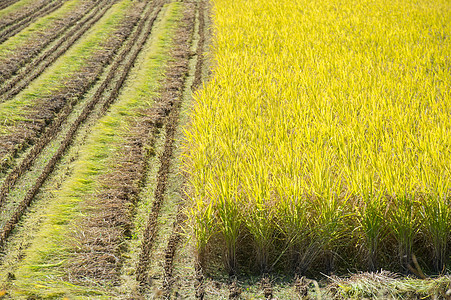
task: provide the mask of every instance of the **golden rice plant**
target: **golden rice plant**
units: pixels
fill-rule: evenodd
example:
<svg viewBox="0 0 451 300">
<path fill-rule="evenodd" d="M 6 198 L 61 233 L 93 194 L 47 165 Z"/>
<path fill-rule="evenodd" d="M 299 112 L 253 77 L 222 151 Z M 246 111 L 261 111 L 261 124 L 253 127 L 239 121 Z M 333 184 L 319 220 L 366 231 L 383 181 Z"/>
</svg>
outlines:
<svg viewBox="0 0 451 300">
<path fill-rule="evenodd" d="M 186 129 L 185 154 L 184 158 L 191 189 L 191 224 L 200 253 L 206 249 L 212 237 L 223 242 L 225 262 L 229 269 L 235 269 L 240 262 L 248 265 L 251 261 L 264 273 L 286 260 L 300 273 L 338 268 L 348 268 L 407 270 L 414 253 L 425 268 L 446 272 L 450 259 L 451 106 L 451 3 L 446 0 L 267 0 L 212 0 L 214 37 L 212 46 L 213 78 L 195 97 L 190 126 Z M 253 249 L 248 250 L 250 239 Z"/>
</svg>

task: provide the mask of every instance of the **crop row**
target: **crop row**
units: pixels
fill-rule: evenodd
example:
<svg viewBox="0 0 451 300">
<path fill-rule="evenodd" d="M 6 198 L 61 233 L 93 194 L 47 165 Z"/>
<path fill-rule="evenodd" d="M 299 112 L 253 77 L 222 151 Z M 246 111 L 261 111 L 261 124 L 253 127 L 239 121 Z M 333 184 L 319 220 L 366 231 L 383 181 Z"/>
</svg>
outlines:
<svg viewBox="0 0 451 300">
<path fill-rule="evenodd" d="M 47 47 L 51 47 L 54 41 L 60 37 L 70 28 L 74 26 L 77 22 L 84 22 L 80 20 L 92 9 L 96 6 L 94 2 L 89 0 L 73 0 L 65 2 L 65 5 L 55 12 L 41 17 L 41 18 L 0 45 L 0 76 L 2 83 L 16 74 L 20 69 L 43 51 Z"/>
<path fill-rule="evenodd" d="M 3 9 L 13 4 L 19 0 L 7 0 L 3 2 L 0 5 L 0 9 Z"/>
<path fill-rule="evenodd" d="M 88 29 L 100 19 L 113 4 L 113 1 L 101 1 L 95 6 L 87 7 L 87 16 L 80 15 L 71 22 L 68 22 L 67 26 L 62 29 L 71 28 L 58 38 L 58 31 L 51 37 L 58 40 L 49 48 L 42 52 L 38 52 L 38 49 L 35 50 L 35 55 L 27 55 L 27 53 L 22 53 L 21 59 L 16 59 L 14 63 L 4 75 L 5 80 L 14 73 L 18 73 L 13 78 L 5 83 L 0 89 L 1 101 L 5 101 L 11 98 L 22 90 L 34 79 L 38 76 L 52 63 L 60 56 L 66 52 Z M 21 64 L 24 64 L 24 68 L 17 72 Z M 46 42 L 53 42 L 52 39 Z M 30 59 L 31 61 L 25 65 Z"/>
<path fill-rule="evenodd" d="M 68 65 L 69 70 L 61 74 L 57 68 L 51 68 L 49 72 L 33 81 L 27 89 L 4 103 L 0 103 L 0 118 L 4 118 L 3 131 L 0 135 L 0 152 L 2 156 L 2 168 L 8 166 L 16 153 L 21 151 L 31 144 L 36 143 L 39 136 L 51 134 L 44 132 L 47 128 L 51 128 L 54 120 L 53 127 L 59 127 L 58 122 L 63 122 L 73 106 L 87 90 L 97 80 L 105 66 L 110 62 L 112 57 L 120 46 L 123 39 L 127 37 L 133 27 L 123 27 L 128 29 L 119 35 L 117 39 L 110 39 L 115 43 L 108 43 L 105 34 L 105 29 L 95 31 L 96 37 L 90 35 L 82 37 L 83 42 L 67 49 L 71 45 L 66 43 L 47 58 L 34 70 L 25 76 L 17 87 L 23 88 L 24 83 L 30 84 L 30 80 L 37 76 L 51 60 L 57 59 L 54 55 L 61 55 L 63 50 L 67 52 L 58 60 L 57 64 L 64 64 Z M 107 21 L 113 26 L 118 26 L 110 20 L 108 15 L 115 11 L 114 7 L 99 23 L 103 26 Z M 129 22 L 134 23 L 137 18 L 130 14 Z M 96 50 L 93 45 L 101 47 Z M 89 21 L 87 25 L 94 25 Z M 98 13 L 103 14 L 103 9 Z M 69 43 L 74 41 L 69 38 Z M 84 43 L 90 42 L 91 46 Z M 82 31 L 87 30 L 83 27 Z M 104 48 L 106 51 L 99 50 Z"/>
<path fill-rule="evenodd" d="M 124 60 L 130 51 L 134 48 L 134 44 L 142 30 L 144 20 L 142 20 L 133 33 L 131 33 L 136 24 L 138 12 L 143 9 L 143 5 L 136 5 L 131 8 L 129 13 L 132 17 L 124 18 L 119 26 L 115 29 L 118 34 L 104 41 L 110 51 L 109 52 L 98 53 L 91 58 L 96 65 L 91 63 L 86 67 L 91 73 L 101 71 L 105 62 L 113 59 L 113 63 L 106 77 L 96 90 L 66 133 L 57 151 L 44 167 L 41 174 L 14 211 L 2 230 L 0 238 L 0 245 L 3 245 L 9 234 L 16 225 L 22 215 L 46 179 L 71 143 L 79 127 L 90 115 L 93 109 L 102 98 L 102 95 L 105 90 L 112 82 L 120 65 Z M 40 137 L 32 149 L 27 153 L 25 157 L 9 174 L 3 182 L 0 195 L 1 199 L 0 204 L 4 204 L 11 189 L 17 181 L 30 167 L 36 158 L 44 148 L 59 132 L 61 124 L 63 124 L 71 112 L 74 104 L 69 102 L 61 110 L 59 116 L 46 128 L 44 134 Z M 81 85 L 77 87 L 78 96 L 70 102 L 73 102 L 83 95 L 92 84 L 98 75 L 85 72 L 83 74 L 88 75 L 82 83 L 76 81 L 73 83 Z M 105 110 L 114 98 L 124 79 L 114 81 L 114 85 L 111 89 L 111 93 L 106 99 L 103 104 Z M 113 56 L 113 50 L 122 47 L 117 56 Z M 126 75 L 130 66 L 122 73 L 120 73 L 122 79 Z M 125 47 L 121 46 L 127 37 L 130 38 Z M 133 61 L 132 59 L 131 62 L 127 62 L 129 66 Z M 68 91 L 62 91 L 64 95 Z"/>
<path fill-rule="evenodd" d="M 14 35 L 19 32 L 33 21 L 39 18 L 44 15 L 48 14 L 56 10 L 62 6 L 64 2 L 62 1 L 56 0 L 49 2 L 42 2 L 42 5 L 38 6 L 35 10 L 28 10 L 27 13 L 17 18 L 12 20 L 11 19 L 10 23 L 1 24 L 7 28 L 1 29 L 0 36 L 0 44 L 7 40 L 10 37 Z"/>
</svg>

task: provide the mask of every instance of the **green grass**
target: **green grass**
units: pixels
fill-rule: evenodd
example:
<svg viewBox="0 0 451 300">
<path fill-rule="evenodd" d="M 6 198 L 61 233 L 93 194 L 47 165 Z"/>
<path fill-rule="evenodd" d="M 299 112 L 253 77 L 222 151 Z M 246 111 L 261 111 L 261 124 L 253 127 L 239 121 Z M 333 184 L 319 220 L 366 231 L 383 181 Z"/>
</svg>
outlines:
<svg viewBox="0 0 451 300">
<path fill-rule="evenodd" d="M 140 109 L 151 106 L 156 95 L 159 80 L 162 76 L 170 47 L 171 37 L 182 4 L 173 3 L 168 5 L 160 23 L 138 57 L 138 62 L 131 72 L 124 88 L 116 102 L 111 108 L 108 114 L 101 118 L 89 131 L 85 144 L 80 146 L 79 155 L 70 176 L 55 193 L 55 197 L 45 212 L 45 216 L 31 246 L 25 251 L 26 255 L 15 272 L 16 278 L 13 291 L 19 295 L 37 295 L 41 297 L 55 297 L 65 295 L 73 297 L 92 295 L 96 294 L 100 298 L 108 298 L 114 292 L 107 287 L 99 288 L 73 285 L 63 280 L 65 261 L 73 255 L 75 243 L 70 237 L 75 225 L 90 211 L 83 203 L 95 196 L 97 191 L 101 188 L 98 183 L 99 176 L 111 170 L 115 165 L 116 158 L 115 153 L 129 132 L 129 124 L 137 117 Z"/>
<path fill-rule="evenodd" d="M 2 10 L 0 10 L 0 19 L 4 18 L 6 16 L 11 13 L 13 13 L 20 10 L 21 9 L 25 6 L 30 4 L 36 1 L 37 0 L 21 0 L 23 1 L 19 1 L 7 7 Z"/>
<path fill-rule="evenodd" d="M 0 104 L 0 135 L 5 135 L 11 133 L 16 122 L 24 120 L 26 115 L 34 111 L 39 104 L 39 100 L 48 96 L 65 87 L 65 83 L 84 67 L 89 58 L 93 56 L 98 51 L 104 49 L 103 45 L 108 39 L 113 31 L 120 26 L 122 21 L 133 4 L 132 0 L 125 0 L 117 3 L 91 28 L 85 36 L 84 36 L 49 68 L 23 91 L 11 100 Z"/>
<path fill-rule="evenodd" d="M 54 26 L 56 22 L 63 20 L 69 17 L 77 8 L 79 6 L 86 2 L 86 0 L 69 0 L 63 4 L 60 8 L 53 12 L 45 16 L 40 18 L 24 29 L 0 45 L 0 62 L 5 60 L 12 55 L 20 48 L 26 46 L 29 42 L 34 40 L 39 39 L 40 34 L 44 33 Z M 0 19 L 1 17 L 1 11 L 0 13 Z"/>
</svg>

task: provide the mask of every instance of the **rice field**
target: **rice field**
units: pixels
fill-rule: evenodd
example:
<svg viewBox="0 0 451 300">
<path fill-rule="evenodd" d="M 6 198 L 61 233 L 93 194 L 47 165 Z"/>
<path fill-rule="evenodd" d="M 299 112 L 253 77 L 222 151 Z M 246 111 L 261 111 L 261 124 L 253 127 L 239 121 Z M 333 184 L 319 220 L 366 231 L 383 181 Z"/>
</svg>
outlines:
<svg viewBox="0 0 451 300">
<path fill-rule="evenodd" d="M 185 107 L 190 105 L 192 92 L 205 77 L 206 62 L 202 54 L 205 48 L 208 8 L 204 0 L 187 1 L 165 0 L 2 0 L 0 4 L 0 299 L 118 299 L 195 298 L 195 268 L 192 247 L 187 247 L 181 228 L 184 217 L 183 178 L 179 171 L 181 127 L 188 120 Z"/>
<path fill-rule="evenodd" d="M 451 294 L 451 65 L 451 2 L 447 0 L 233 0 L 0 0 L 0 299 L 333 299 L 448 299 Z"/>
<path fill-rule="evenodd" d="M 207 267 L 220 259 L 231 274 L 251 269 L 264 273 L 281 270 L 298 274 L 341 273 L 351 270 L 367 271 L 386 270 L 421 275 L 422 271 L 446 274 L 451 266 L 451 49 L 451 3 L 446 0 L 362 0 L 234 0 L 212 0 L 213 38 L 211 57 L 214 66 L 212 79 L 195 97 L 190 124 L 185 130 L 184 168 L 189 175 L 189 196 L 191 200 L 189 218 L 200 264 Z"/>
</svg>

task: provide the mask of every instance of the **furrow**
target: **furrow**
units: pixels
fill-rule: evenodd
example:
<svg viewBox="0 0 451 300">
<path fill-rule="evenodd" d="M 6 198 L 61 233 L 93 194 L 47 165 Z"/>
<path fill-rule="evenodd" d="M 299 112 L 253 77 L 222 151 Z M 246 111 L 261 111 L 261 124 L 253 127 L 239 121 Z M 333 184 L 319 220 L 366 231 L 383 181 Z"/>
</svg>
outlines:
<svg viewBox="0 0 451 300">
<path fill-rule="evenodd" d="M 115 2 L 115 0 L 107 0 L 99 3 L 93 11 L 82 21 L 78 23 L 70 30 L 60 37 L 58 41 L 53 46 L 42 53 L 32 61 L 18 74 L 4 85 L 0 90 L 1 100 L 0 98 L 0 103 L 10 99 L 28 86 L 29 83 L 36 78 L 49 66 L 68 50 L 76 41 L 80 39 L 86 31 L 102 17 Z"/>
<path fill-rule="evenodd" d="M 137 33 L 141 33 L 144 28 L 144 33 L 140 35 L 136 33 L 136 37 L 131 45 L 137 45 L 132 52 L 131 56 L 126 62 L 125 67 L 125 71 L 121 73 L 120 77 L 117 79 L 109 97 L 103 104 L 101 112 L 105 113 L 111 104 L 117 97 L 122 86 L 129 72 L 132 67 L 135 60 L 148 38 L 150 34 L 153 27 L 154 23 L 158 16 L 166 0 L 156 0 L 154 3 L 156 7 L 154 12 L 151 8 L 148 10 L 146 15 L 138 25 Z M 124 55 L 122 57 L 124 60 L 118 61 L 116 62 L 119 64 L 125 60 L 126 53 L 124 51 Z M 112 72 L 113 77 L 116 74 Z"/>
<path fill-rule="evenodd" d="M 8 26 L 20 21 L 34 14 L 44 8 L 52 2 L 54 0 L 42 0 L 36 5 L 27 8 L 25 11 L 21 8 L 21 10 L 11 12 L 9 15 L 5 16 L 5 18 L 4 19 L 0 21 L 0 33 L 5 28 Z"/>
<path fill-rule="evenodd" d="M 71 108 L 64 107 L 74 105 L 78 100 L 88 89 L 98 77 L 106 65 L 110 63 L 119 46 L 123 44 L 121 40 L 120 44 L 114 42 L 104 46 L 109 47 L 104 51 L 97 51 L 92 58 L 88 58 L 86 65 L 61 88 L 57 90 L 50 95 L 43 98 L 44 104 L 38 107 L 34 107 L 30 114 L 26 118 L 33 120 L 38 116 L 44 116 L 45 122 L 43 125 L 39 125 L 42 120 L 33 121 L 33 125 L 25 122 L 19 125 L 21 129 L 14 133 L 0 137 L 0 143 L 3 147 L 0 150 L 0 172 L 5 173 L 15 165 L 15 159 L 18 154 L 24 152 L 30 144 L 40 144 L 38 137 L 43 135 L 43 139 L 56 128 L 51 129 L 53 122 L 56 122 L 55 126 L 58 126 L 58 118 L 64 120 Z M 40 41 L 35 43 L 31 42 L 33 46 L 18 50 L 22 54 L 18 57 L 11 57 L 10 61 L 5 62 L 1 65 L 0 78 L 5 78 L 16 72 L 19 67 L 24 64 L 43 49 L 49 40 L 54 40 L 69 27 L 76 23 L 84 14 L 83 9 L 88 11 L 94 8 L 94 4 L 85 9 L 83 5 L 81 10 L 75 12 L 79 17 L 75 18 L 70 22 L 64 22 L 64 27 L 48 37 L 45 42 Z M 124 30 L 117 33 L 117 40 L 127 38 L 130 33 L 132 22 L 136 22 L 137 17 L 130 15 L 129 19 L 124 23 Z M 65 46 L 70 47 L 68 42 L 62 44 L 63 49 L 54 51 L 66 51 Z M 35 70 L 29 71 L 33 74 L 40 71 L 38 65 Z M 2 201 L 2 195 L 0 191 L 0 206 Z M 51 53 L 49 55 L 56 59 L 55 54 Z M 79 23 L 84 24 L 87 19 L 85 19 Z M 28 80 L 22 80 L 21 83 L 28 82 Z M 65 102 L 62 107 L 61 102 Z M 50 129 L 46 125 L 50 124 Z M 109 0 L 114 2 L 117 0 Z M 97 5 L 96 9 L 100 9 Z"/>
<path fill-rule="evenodd" d="M 51 2 L 44 6 L 40 9 L 18 20 L 14 20 L 12 23 L 8 24 L 6 28 L 0 32 L 0 44 L 7 40 L 7 39 L 16 34 L 26 27 L 32 22 L 37 19 L 47 14 L 49 14 L 62 6 L 64 2 L 63 0 L 58 0 L 60 1 L 55 1 Z"/>
<path fill-rule="evenodd" d="M 197 59 L 195 70 L 194 79 L 191 88 L 193 91 L 199 88 L 199 87 L 202 82 L 202 72 L 204 61 L 204 57 L 203 52 L 204 54 L 205 36 L 205 4 L 204 0 L 202 0 L 198 3 L 199 7 L 198 11 L 199 13 L 199 33 L 198 31 L 199 37 L 198 46 L 196 51 Z"/>
<path fill-rule="evenodd" d="M 14 49 L 14 54 L 2 58 L 2 63 L 0 66 L 0 82 L 4 85 L 6 81 L 15 75 L 15 74 L 20 72 L 20 69 L 30 62 L 43 51 L 53 47 L 53 43 L 58 43 L 58 39 L 63 36 L 66 32 L 74 26 L 80 27 L 92 16 L 91 12 L 95 9 L 99 10 L 101 8 L 98 4 L 103 4 L 105 0 L 96 1 L 92 0 L 83 0 L 80 6 L 69 14 L 55 19 L 48 24 L 49 30 L 38 30 L 31 35 L 27 40 L 27 42 Z M 39 19 L 36 23 L 37 25 L 40 21 Z"/>
<path fill-rule="evenodd" d="M 172 287 L 176 280 L 173 276 L 174 260 L 178 245 L 180 244 L 182 237 L 182 224 L 187 218 L 183 210 L 188 200 L 182 191 L 182 201 L 179 205 L 176 219 L 174 222 L 172 232 L 167 245 L 165 253 L 164 270 L 164 278 L 162 290 L 164 299 L 170 299 Z M 196 63 L 194 69 L 194 78 L 190 90 L 191 92 L 197 89 L 200 85 L 202 81 L 202 70 L 204 62 L 203 51 L 204 53 L 205 37 L 205 5 L 204 1 L 200 1 L 196 5 L 199 26 L 198 29 L 199 40 L 197 42 L 196 57 Z"/>
<path fill-rule="evenodd" d="M 10 1 L 4 1 L 4 2 L 0 4 L 0 10 L 5 8 L 17 2 L 18 1 L 20 0 L 12 0 Z"/>
<path fill-rule="evenodd" d="M 36 158 L 41 152 L 58 133 L 62 124 L 65 122 L 72 111 L 73 106 L 77 103 L 79 99 L 87 90 L 87 89 L 92 82 L 79 89 L 78 85 L 78 97 L 73 97 L 61 110 L 56 118 L 46 128 L 31 150 L 27 153 L 23 160 L 11 170 L 4 180 L 0 188 L 0 210 L 3 204 L 4 205 L 9 192 L 21 177 L 32 165 Z M 99 87 L 94 96 L 91 102 L 96 101 L 93 103 L 88 103 L 88 106 L 94 106 L 100 98 L 100 96 L 114 77 L 114 72 L 123 60 L 126 54 L 126 50 L 130 48 L 133 42 L 136 41 L 137 35 L 135 30 L 134 36 L 129 38 L 133 39 L 128 48 L 123 48 L 120 54 L 116 57 L 112 67 L 106 78 Z M 67 92 L 64 92 L 63 95 L 55 95 L 53 99 L 65 98 Z M 74 85 L 77 85 L 78 81 L 75 78 Z M 99 57 L 100 62 L 105 58 Z M 16 148 L 11 151 L 17 151 Z M 132 26 L 131 22 L 128 26 Z"/>
<path fill-rule="evenodd" d="M 164 272 L 163 286 L 162 288 L 163 294 L 163 298 L 170 299 L 171 295 L 171 290 L 174 283 L 176 279 L 173 276 L 173 265 L 176 253 L 178 247 L 182 241 L 182 234 L 183 230 L 181 225 L 186 221 L 187 217 L 183 210 L 184 210 L 187 199 L 185 198 L 178 206 L 177 215 L 172 227 L 172 232 L 170 237 L 165 251 Z"/>
<path fill-rule="evenodd" d="M 169 114 L 166 121 L 166 137 L 163 152 L 160 157 L 160 166 L 157 176 L 157 181 L 152 209 L 149 215 L 146 227 L 143 234 L 141 247 L 136 272 L 136 279 L 140 286 L 140 292 L 145 292 L 148 286 L 148 267 L 150 262 L 151 250 L 157 234 L 157 221 L 160 213 L 161 207 L 165 200 L 165 195 L 167 188 L 171 162 L 173 154 L 176 134 L 179 118 L 179 111 L 182 100 L 183 89 L 185 85 L 185 80 L 188 74 L 189 66 L 189 52 L 194 26 L 194 10 L 189 3 L 188 7 L 185 11 L 181 26 L 176 33 L 175 45 L 172 54 L 174 60 L 169 63 L 166 80 L 161 92 L 161 99 L 170 99 L 173 101 L 169 107 Z"/>
<path fill-rule="evenodd" d="M 126 144 L 122 148 L 124 152 L 120 157 L 113 172 L 106 174 L 101 180 L 107 188 L 98 194 L 92 207 L 99 207 L 99 211 L 84 218 L 81 226 L 90 226 L 84 232 L 77 251 L 77 255 L 70 263 L 71 277 L 84 279 L 89 278 L 98 281 L 107 280 L 115 282 L 119 281 L 119 271 L 123 259 L 116 259 L 123 243 L 123 237 L 129 233 L 131 229 L 130 218 L 127 217 L 130 207 L 124 203 L 136 203 L 141 189 L 147 176 L 149 159 L 154 154 L 148 149 L 153 149 L 154 145 L 165 115 L 165 110 L 161 108 L 166 104 L 159 104 L 150 111 L 143 111 L 140 118 L 134 121 L 134 125 L 130 129 Z M 108 98 L 101 104 L 99 116 L 104 114 L 112 102 L 116 99 L 128 72 L 132 67 L 135 60 L 151 34 L 155 22 L 163 8 L 165 1 L 156 2 L 155 11 L 147 15 L 144 29 L 124 67 L 126 71 L 114 80 L 115 84 Z M 108 243 L 99 245 L 99 235 L 108 237 Z M 93 247 L 97 251 L 92 251 Z"/>
<path fill-rule="evenodd" d="M 13 214 L 4 227 L 0 235 L 0 247 L 3 247 L 9 235 L 14 228 L 48 176 L 52 172 L 56 165 L 70 145 L 79 127 L 90 115 L 96 105 L 101 99 L 103 93 L 109 85 L 115 79 L 113 86 L 111 88 L 111 92 L 103 104 L 101 112 L 105 112 L 109 105 L 113 102 L 119 91 L 135 59 L 146 40 L 151 30 L 153 24 L 158 14 L 162 7 L 162 1 L 148 3 L 144 15 L 139 21 L 130 39 L 126 45 L 116 57 L 108 74 L 100 86 L 99 86 L 91 99 L 84 108 L 78 117 L 71 125 L 56 153 L 45 166 L 42 172 L 32 188 L 28 190 L 26 195 L 15 210 Z M 115 78 L 121 63 L 123 66 L 119 78 Z"/>
</svg>

